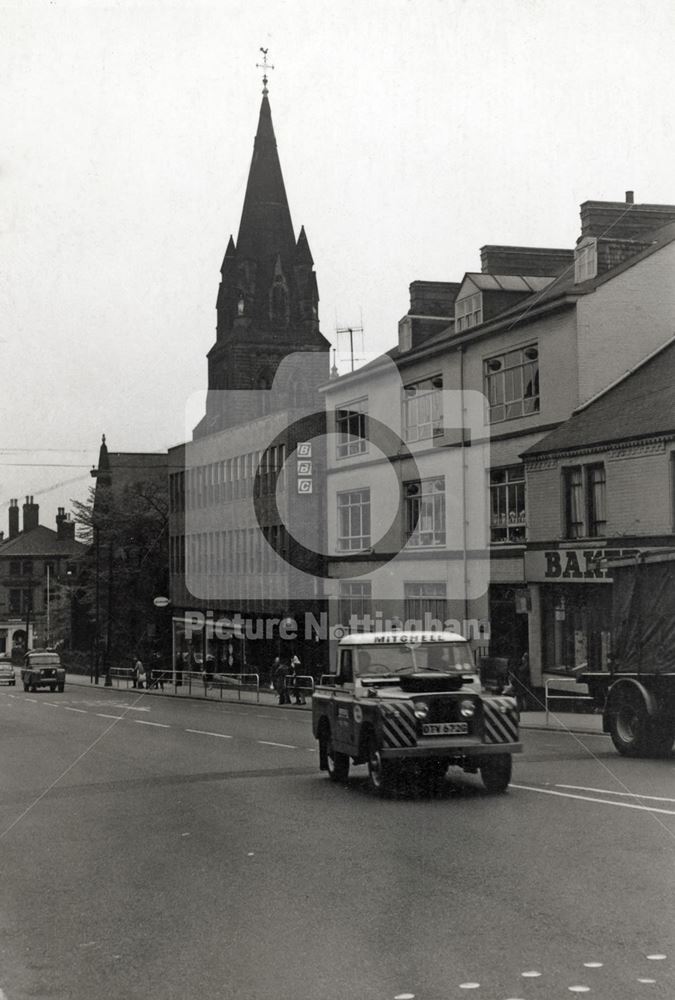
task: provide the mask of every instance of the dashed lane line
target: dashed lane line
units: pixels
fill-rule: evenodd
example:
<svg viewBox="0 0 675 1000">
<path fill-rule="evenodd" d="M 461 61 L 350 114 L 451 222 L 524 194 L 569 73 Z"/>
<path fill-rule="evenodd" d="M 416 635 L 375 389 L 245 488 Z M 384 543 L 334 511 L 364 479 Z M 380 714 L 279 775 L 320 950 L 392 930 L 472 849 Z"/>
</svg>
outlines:
<svg viewBox="0 0 675 1000">
<path fill-rule="evenodd" d="M 294 749 L 298 749 L 298 746 L 291 745 L 275 742 L 270 741 L 258 740 L 257 742 L 260 744 L 277 747 L 283 748 Z"/>
<path fill-rule="evenodd" d="M 645 795 L 627 791 L 617 791 L 598 788 L 571 785 L 558 783 L 555 787 L 565 789 L 625 797 L 636 799 L 671 803 L 675 804 L 675 799 L 661 796 Z"/>
<path fill-rule="evenodd" d="M 546 788 L 527 786 L 512 783 L 510 787 L 516 789 L 529 791 L 593 803 L 613 806 L 648 812 L 675 816 L 675 810 L 671 810 L 633 803 L 623 802 L 618 802 L 606 799 L 594 798 L 587 795 L 578 795 Z"/>
<path fill-rule="evenodd" d="M 138 724 L 155 727 L 162 728 L 171 728 L 170 724 L 165 724 L 138 719 L 134 719 L 130 720 Z"/>
<path fill-rule="evenodd" d="M 67 706 L 63 706 L 66 710 L 83 714 L 88 714 L 87 710 L 80 709 L 75 707 Z"/>
<path fill-rule="evenodd" d="M 123 716 L 119 716 L 101 713 L 95 713 L 96 716 L 108 719 L 119 720 L 123 719 Z"/>
<path fill-rule="evenodd" d="M 185 732 L 201 735 L 211 736 L 226 739 L 234 739 L 231 735 L 207 731 L 202 731 L 191 729 L 186 729 Z"/>
</svg>

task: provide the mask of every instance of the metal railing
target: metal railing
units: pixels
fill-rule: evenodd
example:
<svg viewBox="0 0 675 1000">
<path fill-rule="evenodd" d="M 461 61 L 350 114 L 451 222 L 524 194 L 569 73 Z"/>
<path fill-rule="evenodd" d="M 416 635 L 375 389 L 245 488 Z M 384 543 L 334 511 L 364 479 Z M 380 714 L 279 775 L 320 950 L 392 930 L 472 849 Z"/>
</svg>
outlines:
<svg viewBox="0 0 675 1000">
<path fill-rule="evenodd" d="M 576 679 L 569 677 L 549 677 L 544 682 L 545 716 L 546 724 L 548 724 L 549 718 L 549 700 L 593 701 L 592 696 L 580 693 L 574 694 L 570 694 L 550 693 L 549 689 L 551 685 L 556 685 L 559 687 L 566 684 L 570 684 L 578 687 Z"/>
<path fill-rule="evenodd" d="M 119 687 L 123 681 L 126 682 L 126 686 L 127 688 L 133 684 L 135 677 L 135 672 L 133 668 L 127 668 L 111 667 L 109 674 L 114 687 L 116 681 L 116 686 Z"/>
<path fill-rule="evenodd" d="M 297 701 L 301 698 L 305 702 L 305 695 L 312 696 L 315 685 L 314 678 L 310 675 L 286 675 L 284 678 L 284 691 L 287 693 L 290 704 L 291 697 L 295 696 Z"/>
</svg>

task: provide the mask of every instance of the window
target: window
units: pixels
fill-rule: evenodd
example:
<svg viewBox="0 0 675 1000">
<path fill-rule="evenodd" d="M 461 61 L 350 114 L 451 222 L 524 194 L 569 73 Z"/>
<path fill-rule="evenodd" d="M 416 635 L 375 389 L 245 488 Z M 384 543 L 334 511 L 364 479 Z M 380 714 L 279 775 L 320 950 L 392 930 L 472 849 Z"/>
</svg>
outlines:
<svg viewBox="0 0 675 1000">
<path fill-rule="evenodd" d="M 27 576 L 31 576 L 33 572 L 33 563 L 31 559 L 24 559 L 22 562 L 22 575 Z"/>
<path fill-rule="evenodd" d="M 371 616 L 372 586 L 371 581 L 352 581 L 340 580 L 338 611 L 338 622 L 345 627 L 350 626 L 350 623 L 362 624 L 365 618 Z"/>
<path fill-rule="evenodd" d="M 590 237 L 586 237 L 579 244 L 575 250 L 574 261 L 575 259 L 575 283 L 579 283 L 596 277 L 597 273 L 597 242 L 596 238 Z"/>
<path fill-rule="evenodd" d="M 602 462 L 583 466 L 572 466 L 563 469 L 563 479 L 565 534 L 566 538 L 597 537 L 604 535 L 606 530 L 606 473 Z"/>
<path fill-rule="evenodd" d="M 457 332 L 477 325 L 482 322 L 482 292 L 476 292 L 455 301 L 455 331 Z"/>
<path fill-rule="evenodd" d="M 446 541 L 445 518 L 445 477 L 433 478 L 404 484 L 407 532 L 410 534 L 407 545 L 415 547 L 436 546 L 444 546 Z"/>
<path fill-rule="evenodd" d="M 442 418 L 442 398 L 443 380 L 440 374 L 409 385 L 404 388 L 403 403 L 403 420 L 405 440 L 413 442 L 430 439 L 443 434 Z"/>
<path fill-rule="evenodd" d="M 576 466 L 563 469 L 564 499 L 565 523 L 565 535 L 569 538 L 576 538 L 583 537 L 584 533 L 583 485 L 582 470 L 580 466 Z"/>
<path fill-rule="evenodd" d="M 428 583 L 410 582 L 404 584 L 404 614 L 406 622 L 413 621 L 419 623 L 420 628 L 431 628 L 431 621 L 444 622 L 447 617 L 446 584 L 441 582 L 437 583 Z"/>
<path fill-rule="evenodd" d="M 490 471 L 490 515 L 491 543 L 515 542 L 524 542 L 526 535 L 525 482 L 523 466 L 516 466 Z"/>
<path fill-rule="evenodd" d="M 336 429 L 338 437 L 337 450 L 337 457 L 341 458 L 363 453 L 367 451 L 367 396 L 339 407 L 335 409 Z"/>
<path fill-rule="evenodd" d="M 540 407 L 539 392 L 539 373 L 538 350 L 536 343 L 526 347 L 489 358 L 484 363 L 484 376 L 485 394 L 489 402 L 489 418 L 491 423 L 512 419 L 538 412 Z"/>
<path fill-rule="evenodd" d="M 9 594 L 9 609 L 10 615 L 25 615 L 32 606 L 30 589 L 10 589 Z"/>
<path fill-rule="evenodd" d="M 370 547 L 370 488 L 364 488 L 337 494 L 338 514 L 338 533 L 337 546 L 339 551 L 349 551 L 362 550 Z"/>
<path fill-rule="evenodd" d="M 594 537 L 604 536 L 606 527 L 606 479 L 604 465 L 600 464 L 586 466 L 586 487 L 587 509 L 588 537 Z"/>
</svg>

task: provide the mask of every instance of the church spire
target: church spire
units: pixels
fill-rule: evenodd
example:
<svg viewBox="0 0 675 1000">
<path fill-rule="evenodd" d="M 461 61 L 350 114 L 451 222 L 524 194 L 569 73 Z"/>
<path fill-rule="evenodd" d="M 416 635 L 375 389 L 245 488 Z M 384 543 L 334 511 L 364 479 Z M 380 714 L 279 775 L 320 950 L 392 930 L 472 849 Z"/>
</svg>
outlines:
<svg viewBox="0 0 675 1000">
<path fill-rule="evenodd" d="M 292 255 L 295 245 L 291 216 L 285 189 L 272 121 L 269 97 L 264 92 L 261 104 L 259 118 L 236 246 L 239 259 L 247 259 L 260 262 L 265 259 L 274 260 L 279 253 L 284 261 Z"/>
</svg>

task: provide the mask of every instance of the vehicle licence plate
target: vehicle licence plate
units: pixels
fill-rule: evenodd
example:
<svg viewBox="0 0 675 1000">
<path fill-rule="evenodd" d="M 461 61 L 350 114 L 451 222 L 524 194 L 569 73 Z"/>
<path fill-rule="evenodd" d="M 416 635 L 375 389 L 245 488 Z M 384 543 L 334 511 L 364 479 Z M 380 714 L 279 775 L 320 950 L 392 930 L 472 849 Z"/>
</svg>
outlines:
<svg viewBox="0 0 675 1000">
<path fill-rule="evenodd" d="M 423 724 L 422 729 L 422 733 L 426 736 L 468 734 L 468 723 L 462 722 L 456 722 L 454 723 Z"/>
</svg>

